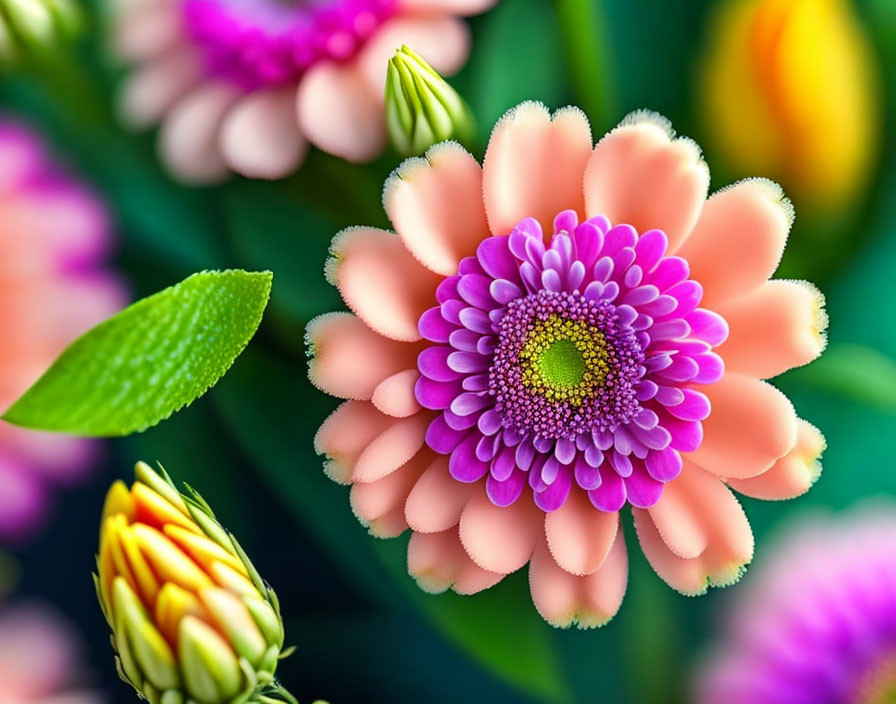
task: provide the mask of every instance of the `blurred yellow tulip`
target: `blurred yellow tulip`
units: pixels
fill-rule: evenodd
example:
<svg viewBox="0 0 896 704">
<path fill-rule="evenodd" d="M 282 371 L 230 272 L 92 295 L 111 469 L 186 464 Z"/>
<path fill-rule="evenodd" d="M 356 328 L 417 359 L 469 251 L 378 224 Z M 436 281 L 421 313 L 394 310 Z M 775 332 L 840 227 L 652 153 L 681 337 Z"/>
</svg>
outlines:
<svg viewBox="0 0 896 704">
<path fill-rule="evenodd" d="M 759 173 L 782 182 L 799 206 L 820 211 L 847 206 L 864 188 L 875 159 L 879 127 L 878 72 L 864 31 L 846 0 L 732 0 L 722 3 L 710 26 L 710 41 L 701 66 L 700 89 L 701 108 L 710 143 L 736 176 Z"/>
</svg>

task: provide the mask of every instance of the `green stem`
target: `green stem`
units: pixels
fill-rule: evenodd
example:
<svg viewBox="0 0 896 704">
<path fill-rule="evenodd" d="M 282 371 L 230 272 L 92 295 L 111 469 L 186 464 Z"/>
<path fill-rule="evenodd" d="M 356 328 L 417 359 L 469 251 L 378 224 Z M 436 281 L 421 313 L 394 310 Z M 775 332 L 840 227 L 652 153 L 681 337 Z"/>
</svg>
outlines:
<svg viewBox="0 0 896 704">
<path fill-rule="evenodd" d="M 589 117 L 596 134 L 605 131 L 615 123 L 615 108 L 610 74 L 607 29 L 602 0 L 555 0 L 559 27 L 563 36 L 563 45 L 572 82 L 582 107 Z"/>
</svg>

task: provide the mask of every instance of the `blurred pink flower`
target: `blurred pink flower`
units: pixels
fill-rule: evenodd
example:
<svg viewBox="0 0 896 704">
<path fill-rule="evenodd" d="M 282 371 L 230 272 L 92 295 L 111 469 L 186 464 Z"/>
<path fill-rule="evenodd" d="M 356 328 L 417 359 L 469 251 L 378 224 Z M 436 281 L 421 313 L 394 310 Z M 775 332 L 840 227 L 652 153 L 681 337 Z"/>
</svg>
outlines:
<svg viewBox="0 0 896 704">
<path fill-rule="evenodd" d="M 0 610 L 0 704 L 99 704 L 105 700 L 100 694 L 83 688 L 84 670 L 83 659 L 78 636 L 68 622 L 52 611 L 37 605 L 8 606 Z"/>
<path fill-rule="evenodd" d="M 425 590 L 472 593 L 489 587 L 528 563 L 532 600 L 545 619 L 556 625 L 601 626 L 618 610 L 626 587 L 627 561 L 619 513 L 630 504 L 642 550 L 658 574 L 675 589 L 690 595 L 735 582 L 754 553 L 748 518 L 730 489 L 763 499 L 786 499 L 805 493 L 818 475 L 824 439 L 818 430 L 799 418 L 787 397 L 764 380 L 815 359 L 824 349 L 826 320 L 821 293 L 807 282 L 768 280 L 778 266 L 794 213 L 778 185 L 761 179 L 745 180 L 708 197 L 709 173 L 698 148 L 658 115 L 636 112 L 594 145 L 588 119 L 574 107 L 551 113 L 541 104 L 525 103 L 507 113 L 495 126 L 482 166 L 456 143 L 445 142 L 400 166 L 385 185 L 383 202 L 397 234 L 366 227 L 350 228 L 335 236 L 326 273 L 353 312 L 324 315 L 308 325 L 311 382 L 332 395 L 349 399 L 324 422 L 315 440 L 331 479 L 352 485 L 351 507 L 376 536 L 391 537 L 411 527 L 408 568 Z"/>
<path fill-rule="evenodd" d="M 88 191 L 68 177 L 50 160 L 38 138 L 22 126 L 0 118 L 0 329 L 4 343 L 0 347 L 0 409 L 5 409 L 40 376 L 70 341 L 119 309 L 125 300 L 122 281 L 102 266 L 110 244 L 108 220 L 101 204 Z M 98 445 L 93 441 L 30 432 L 0 422 L 0 542 L 24 539 L 38 527 L 48 507 L 50 485 L 78 481 L 96 462 Z"/>
<path fill-rule="evenodd" d="M 864 503 L 840 515 L 819 515 L 796 520 L 770 541 L 767 552 L 734 596 L 733 608 L 728 610 L 722 641 L 714 644 L 696 677 L 696 701 L 705 704 L 889 704 L 896 698 L 896 506 L 890 503 Z"/>
<path fill-rule="evenodd" d="M 122 107 L 125 120 L 137 128 L 161 122 L 160 152 L 172 173 L 187 182 L 220 181 L 231 169 L 253 178 L 283 178 L 302 164 L 310 142 L 324 151 L 358 163 L 374 158 L 386 144 L 384 93 L 388 59 L 404 44 L 409 45 L 443 74 L 453 74 L 467 61 L 470 40 L 467 26 L 457 18 L 489 9 L 497 0 L 334 0 L 286 3 L 281 0 L 117 0 L 114 22 L 118 53 L 140 66 L 124 87 Z"/>
</svg>

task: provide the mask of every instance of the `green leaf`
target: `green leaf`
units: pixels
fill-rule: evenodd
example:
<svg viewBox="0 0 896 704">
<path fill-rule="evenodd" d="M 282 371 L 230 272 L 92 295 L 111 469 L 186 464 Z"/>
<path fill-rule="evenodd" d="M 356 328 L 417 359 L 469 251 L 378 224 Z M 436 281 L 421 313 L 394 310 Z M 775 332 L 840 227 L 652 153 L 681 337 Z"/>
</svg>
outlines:
<svg viewBox="0 0 896 704">
<path fill-rule="evenodd" d="M 879 351 L 862 345 L 845 343 L 831 346 L 821 357 L 810 365 L 790 373 L 790 379 L 799 381 L 806 386 L 831 392 L 866 404 L 884 412 L 896 413 L 896 361 Z"/>
<path fill-rule="evenodd" d="M 121 436 L 147 429 L 195 400 L 220 379 L 256 332 L 271 291 L 272 273 L 232 271 L 197 273 L 178 284 L 142 300 L 91 330 L 69 346 L 49 369 L 5 414 L 2 419 L 23 427 L 86 436 Z"/>
</svg>

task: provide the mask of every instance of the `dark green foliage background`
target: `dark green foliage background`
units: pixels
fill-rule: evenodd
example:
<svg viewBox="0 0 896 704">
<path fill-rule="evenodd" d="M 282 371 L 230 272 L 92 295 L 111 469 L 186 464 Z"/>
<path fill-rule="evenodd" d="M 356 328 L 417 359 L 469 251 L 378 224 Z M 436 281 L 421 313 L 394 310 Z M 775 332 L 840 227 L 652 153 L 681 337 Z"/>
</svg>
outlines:
<svg viewBox="0 0 896 704">
<path fill-rule="evenodd" d="M 476 598 L 425 595 L 405 573 L 405 538 L 383 542 L 369 537 L 350 512 L 346 489 L 326 480 L 310 443 L 315 429 L 336 403 L 314 390 L 306 379 L 302 335 L 308 318 L 341 305 L 321 273 L 329 240 L 343 225 L 387 224 L 380 205 L 381 184 L 398 159 L 393 153 L 364 168 L 315 152 L 298 175 L 279 183 L 236 180 L 216 189 L 185 189 L 168 180 L 155 159 L 153 135 L 128 135 L 117 126 L 112 103 L 119 75 L 108 61 L 96 21 L 90 39 L 59 64 L 29 67 L 0 79 L 0 108 L 32 120 L 48 134 L 59 154 L 107 198 L 120 232 L 119 264 L 132 280 L 135 298 L 162 289 L 198 269 L 229 267 L 274 270 L 273 300 L 259 335 L 223 381 L 203 400 L 146 434 L 111 443 L 105 471 L 90 486 L 61 495 L 56 520 L 44 535 L 20 555 L 24 568 L 23 593 L 52 598 L 80 623 L 92 649 L 93 675 L 115 701 L 130 702 L 134 696 L 116 683 L 104 627 L 89 578 L 102 496 L 109 479 L 128 475 L 135 459 L 159 460 L 177 477 L 197 487 L 234 531 L 282 599 L 289 639 L 299 651 L 281 666 L 282 680 L 304 703 L 321 696 L 333 702 L 584 702 L 657 704 L 687 701 L 687 679 L 734 590 L 688 600 L 666 588 L 641 557 L 626 515 L 631 571 L 627 598 L 617 618 L 599 632 L 557 631 L 543 623 L 530 603 L 524 571 Z M 503 0 L 493 12 L 473 20 L 474 54 L 454 83 L 468 99 L 479 120 L 480 150 L 500 113 L 523 99 L 540 99 L 553 108 L 575 102 L 588 108 L 597 136 L 634 108 L 649 107 L 670 116 L 679 131 L 705 143 L 693 106 L 695 66 L 710 2 L 651 0 Z M 815 279 L 828 296 L 831 344 L 862 344 L 882 355 L 871 369 L 846 351 L 779 380 L 801 414 L 822 428 L 829 440 L 823 477 L 806 498 L 783 505 L 744 501 L 758 536 L 758 555 L 771 528 L 789 516 L 819 506 L 845 507 L 859 497 L 896 491 L 891 435 L 896 423 L 896 317 L 893 306 L 896 253 L 896 173 L 892 137 L 889 133 L 877 184 L 833 244 L 812 247 L 813 231 L 798 220 L 787 272 Z M 896 65 L 896 13 L 890 0 L 868 0 L 859 4 L 887 77 L 887 124 L 892 124 Z M 564 10 L 590 8 L 594 21 L 564 22 Z M 724 165 L 708 154 L 716 188 L 724 185 Z M 587 67 L 570 62 L 577 57 L 591 57 Z"/>
</svg>

